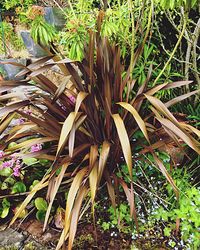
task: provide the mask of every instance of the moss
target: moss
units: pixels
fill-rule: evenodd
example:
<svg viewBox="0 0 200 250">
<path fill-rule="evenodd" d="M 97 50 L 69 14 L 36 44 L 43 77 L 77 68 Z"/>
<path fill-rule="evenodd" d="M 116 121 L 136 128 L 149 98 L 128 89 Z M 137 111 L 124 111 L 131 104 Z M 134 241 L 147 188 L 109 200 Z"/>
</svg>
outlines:
<svg viewBox="0 0 200 250">
<path fill-rule="evenodd" d="M 28 243 L 24 246 L 24 250 L 36 250 L 36 248 L 33 243 L 34 242 L 30 242 Z"/>
<path fill-rule="evenodd" d="M 94 242 L 94 238 L 93 238 L 92 234 L 88 234 L 84 235 L 81 235 L 75 239 L 74 244 L 74 249 L 84 249 L 85 244 L 86 245 L 89 245 L 93 243 Z"/>
<path fill-rule="evenodd" d="M 6 247 L 0 247 L 0 250 L 17 250 L 19 249 L 15 246 L 10 246 Z"/>
</svg>

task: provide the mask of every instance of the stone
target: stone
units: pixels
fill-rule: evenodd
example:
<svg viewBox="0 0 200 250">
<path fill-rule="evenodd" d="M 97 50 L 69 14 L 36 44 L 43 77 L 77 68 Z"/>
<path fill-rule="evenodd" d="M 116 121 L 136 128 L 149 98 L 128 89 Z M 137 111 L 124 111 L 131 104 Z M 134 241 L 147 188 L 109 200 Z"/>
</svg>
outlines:
<svg viewBox="0 0 200 250">
<path fill-rule="evenodd" d="M 48 247 L 46 245 L 42 244 L 36 240 L 25 231 L 26 232 L 19 232 L 11 228 L 8 228 L 0 232 L 0 250 L 51 250 L 54 248 Z"/>
<path fill-rule="evenodd" d="M 5 230 L 0 232 L 0 247 L 5 247 L 11 246 L 14 248 L 20 249 L 19 248 L 21 244 L 21 242 L 22 242 L 26 239 L 24 235 L 21 233 L 14 230 L 10 228 L 9 228 Z"/>
</svg>

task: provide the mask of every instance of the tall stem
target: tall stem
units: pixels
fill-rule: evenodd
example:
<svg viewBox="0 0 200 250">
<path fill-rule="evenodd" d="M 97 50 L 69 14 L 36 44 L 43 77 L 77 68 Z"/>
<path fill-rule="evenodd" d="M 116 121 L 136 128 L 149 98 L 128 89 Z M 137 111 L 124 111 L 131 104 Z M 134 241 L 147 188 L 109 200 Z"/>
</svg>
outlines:
<svg viewBox="0 0 200 250">
<path fill-rule="evenodd" d="M 70 0 L 68 0 L 68 3 L 72 12 L 75 19 L 76 19 L 76 15 L 72 4 Z"/>
<path fill-rule="evenodd" d="M 144 47 L 144 46 L 149 35 L 150 30 L 152 21 L 152 16 L 154 4 L 153 6 L 153 0 L 151 0 L 151 2 L 148 18 L 147 29 L 146 30 L 145 37 L 144 37 L 142 46 Z"/>
<path fill-rule="evenodd" d="M 156 78 L 153 84 L 154 85 L 155 85 L 162 75 L 168 66 L 175 54 L 175 52 L 176 52 L 179 45 L 184 35 L 186 29 L 187 19 L 188 17 L 186 13 L 184 17 L 183 15 L 183 26 L 182 30 L 180 34 L 177 42 L 168 60 L 165 64 L 165 65 L 159 74 Z"/>
<path fill-rule="evenodd" d="M 6 46 L 5 37 L 4 28 L 3 21 L 1 15 L 1 9 L 0 12 L 0 18 L 1 26 L 2 30 L 1 28 L 2 32 L 2 35 L 1 33 L 2 37 L 2 41 L 4 49 L 5 57 L 7 54 Z"/>
<path fill-rule="evenodd" d="M 134 60 L 134 56 L 135 42 L 135 29 L 134 20 L 135 22 L 134 15 L 134 2 L 131 0 L 129 0 L 129 7 L 131 19 L 132 33 L 131 48 L 131 55 L 130 64 L 131 76 L 132 74 Z"/>
</svg>

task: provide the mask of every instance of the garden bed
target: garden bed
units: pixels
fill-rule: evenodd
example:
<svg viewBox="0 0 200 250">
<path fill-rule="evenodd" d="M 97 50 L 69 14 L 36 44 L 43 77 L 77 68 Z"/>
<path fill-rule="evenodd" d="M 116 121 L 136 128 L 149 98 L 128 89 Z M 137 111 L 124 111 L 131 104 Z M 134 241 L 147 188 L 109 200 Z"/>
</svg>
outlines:
<svg viewBox="0 0 200 250">
<path fill-rule="evenodd" d="M 199 172 L 200 164 L 200 113 L 199 90 L 200 84 L 198 64 L 200 25 L 197 0 L 111 1 L 84 0 L 70 1 L 66 6 L 65 1 L 49 0 L 4 0 L 0 7 L 3 11 L 10 10 L 13 15 L 0 15 L 0 187 L 0 250 L 64 249 L 135 250 L 178 250 L 187 249 L 198 250 L 200 246 L 200 222 L 199 218 L 200 204 Z"/>
</svg>

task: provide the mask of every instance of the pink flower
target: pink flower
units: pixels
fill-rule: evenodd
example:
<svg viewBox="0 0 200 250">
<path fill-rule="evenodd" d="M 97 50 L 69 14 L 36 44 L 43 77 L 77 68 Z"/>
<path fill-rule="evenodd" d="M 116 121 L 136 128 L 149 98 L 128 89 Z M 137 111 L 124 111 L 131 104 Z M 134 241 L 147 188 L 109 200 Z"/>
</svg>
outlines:
<svg viewBox="0 0 200 250">
<path fill-rule="evenodd" d="M 0 150 L 0 158 L 3 158 L 5 154 L 3 150 Z"/>
<path fill-rule="evenodd" d="M 5 168 L 9 168 L 7 167 L 12 168 L 14 163 L 14 162 L 13 158 L 12 160 L 6 161 L 2 163 L 1 168 L 1 169 Z"/>
<path fill-rule="evenodd" d="M 14 125 L 20 125 L 24 123 L 26 121 L 22 118 L 18 118 L 20 119 L 17 119 L 14 121 Z"/>
<path fill-rule="evenodd" d="M 12 161 L 13 160 L 16 160 L 17 156 L 16 157 L 16 153 L 13 153 L 11 156 Z"/>
<path fill-rule="evenodd" d="M 31 115 L 32 113 L 31 109 L 29 109 L 23 112 L 26 114 Z"/>
<path fill-rule="evenodd" d="M 41 150 L 42 150 L 42 144 L 36 144 L 35 146 L 34 144 L 31 148 L 31 152 L 34 153 L 32 152 L 37 152 Z"/>
<path fill-rule="evenodd" d="M 72 103 L 75 103 L 76 102 L 76 98 L 74 96 L 70 95 L 69 98 Z"/>
<path fill-rule="evenodd" d="M 21 166 L 17 164 L 13 169 L 13 175 L 17 177 L 21 176 L 20 175 L 20 168 Z"/>
</svg>

